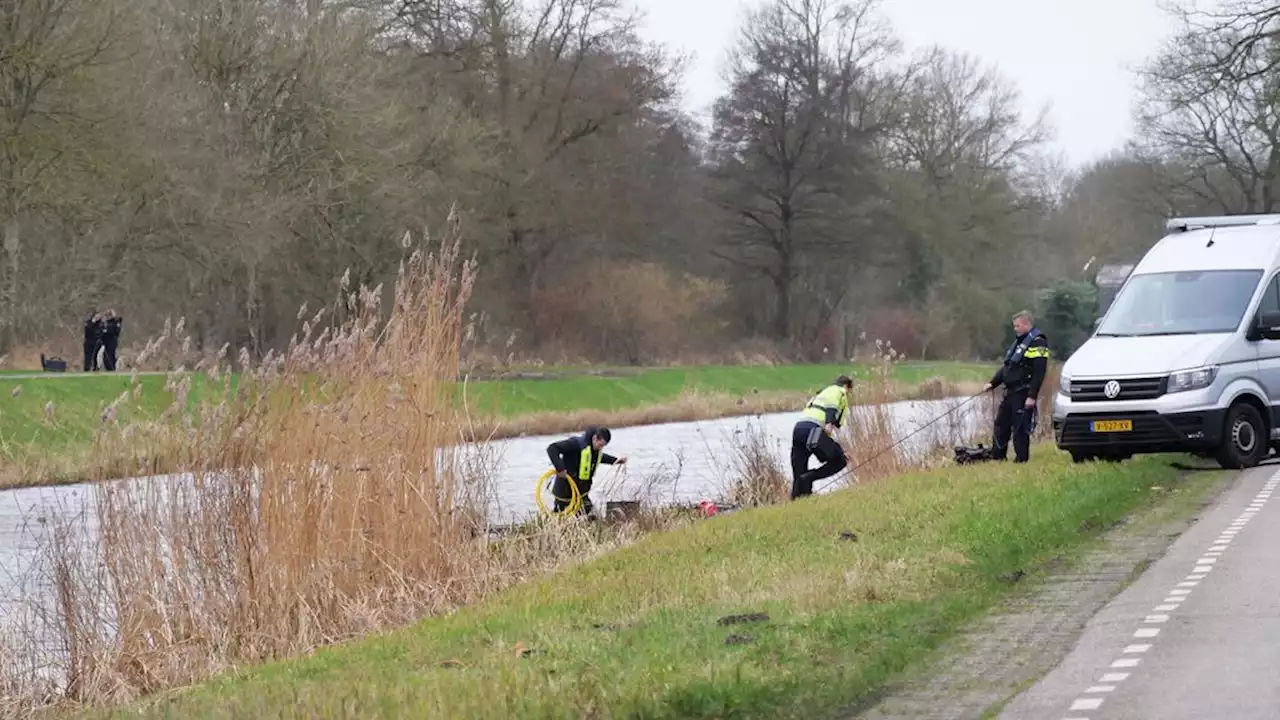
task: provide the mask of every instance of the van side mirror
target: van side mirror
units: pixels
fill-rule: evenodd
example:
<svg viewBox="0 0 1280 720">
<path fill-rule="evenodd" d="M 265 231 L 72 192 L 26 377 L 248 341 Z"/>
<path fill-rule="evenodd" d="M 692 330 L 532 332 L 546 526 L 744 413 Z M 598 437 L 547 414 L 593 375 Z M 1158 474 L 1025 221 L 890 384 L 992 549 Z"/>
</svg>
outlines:
<svg viewBox="0 0 1280 720">
<path fill-rule="evenodd" d="M 1260 339 L 1275 340 L 1280 340 L 1280 311 L 1265 311 L 1258 314 L 1254 335 Z"/>
</svg>

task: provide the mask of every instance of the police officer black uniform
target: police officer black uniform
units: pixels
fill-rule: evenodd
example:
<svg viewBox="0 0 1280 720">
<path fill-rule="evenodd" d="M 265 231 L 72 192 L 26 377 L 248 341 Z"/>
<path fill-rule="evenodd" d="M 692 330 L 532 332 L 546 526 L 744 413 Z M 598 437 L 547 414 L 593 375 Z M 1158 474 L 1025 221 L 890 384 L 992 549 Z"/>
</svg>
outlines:
<svg viewBox="0 0 1280 720">
<path fill-rule="evenodd" d="M 1035 426 L 1037 399 L 1046 373 L 1049 354 L 1047 338 L 1034 324 L 1032 314 L 1025 310 L 1013 315 L 1013 324 L 1017 337 L 1005 353 L 1003 363 L 983 390 L 989 390 L 1004 385 L 1006 390 L 997 412 L 992 453 L 993 459 L 1002 460 L 1006 459 L 1009 440 L 1012 434 L 1016 462 L 1026 462 L 1029 457 L 1030 438 Z"/>
<path fill-rule="evenodd" d="M 102 339 L 104 328 L 104 321 L 101 313 L 95 310 L 84 322 L 83 347 L 84 372 L 98 371 L 97 355 L 102 345 Z"/>
</svg>

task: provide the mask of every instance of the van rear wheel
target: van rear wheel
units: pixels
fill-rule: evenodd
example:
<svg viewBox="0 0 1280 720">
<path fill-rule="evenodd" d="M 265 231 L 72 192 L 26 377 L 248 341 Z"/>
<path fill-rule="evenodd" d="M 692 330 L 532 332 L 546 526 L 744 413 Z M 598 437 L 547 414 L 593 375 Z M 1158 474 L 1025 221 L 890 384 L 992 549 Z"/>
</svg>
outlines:
<svg viewBox="0 0 1280 720">
<path fill-rule="evenodd" d="M 1269 445 L 1266 441 L 1267 433 L 1261 414 L 1249 403 L 1238 403 L 1229 409 L 1225 418 L 1224 435 L 1215 457 L 1222 468 L 1229 469 L 1237 469 L 1253 467 L 1264 460 L 1269 450 Z"/>
</svg>

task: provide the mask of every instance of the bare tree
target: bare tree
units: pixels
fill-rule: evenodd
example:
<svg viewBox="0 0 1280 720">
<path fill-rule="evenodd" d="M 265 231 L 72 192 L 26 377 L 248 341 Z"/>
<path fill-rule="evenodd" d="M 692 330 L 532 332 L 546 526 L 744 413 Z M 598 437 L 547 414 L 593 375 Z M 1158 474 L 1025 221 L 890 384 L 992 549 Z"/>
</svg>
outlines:
<svg viewBox="0 0 1280 720">
<path fill-rule="evenodd" d="M 1280 41 L 1269 35 L 1256 35 L 1259 29 L 1240 30 L 1223 20 L 1212 32 L 1205 32 L 1194 15 L 1187 15 L 1180 33 L 1143 71 L 1142 102 L 1138 115 L 1144 155 L 1148 160 L 1167 159 L 1185 168 L 1186 172 L 1172 178 L 1176 187 L 1186 188 L 1214 204 L 1220 212 L 1269 212 L 1277 208 L 1280 190 L 1280 77 L 1269 71 L 1280 52 Z"/>
<path fill-rule="evenodd" d="M 982 68 L 974 57 L 931 47 L 918 58 L 899 105 L 899 117 L 889 130 L 886 150 L 895 171 L 894 194 L 902 241 L 898 246 L 905 270 L 902 288 L 906 299 L 917 305 L 942 303 L 933 286 L 949 275 L 993 289 L 1008 285 L 1007 264 L 1020 250 L 1018 216 L 1034 211 L 1035 196 L 1020 188 L 1034 186 L 1022 176 L 1034 173 L 1037 153 L 1049 135 L 1044 110 L 1028 121 L 1021 116 L 1019 92 L 993 68 Z"/>
<path fill-rule="evenodd" d="M 1173 45 L 1183 45 L 1189 40 L 1202 40 L 1218 47 L 1216 52 L 1187 58 L 1187 71 L 1211 79 L 1203 87 L 1213 89 L 1270 74 L 1280 63 L 1280 58 L 1266 47 L 1280 37 L 1280 5 L 1270 0 L 1220 0 L 1213 9 L 1203 9 L 1193 2 L 1180 1 L 1172 6 L 1172 12 L 1183 29 L 1173 40 Z"/>
<path fill-rule="evenodd" d="M 871 137 L 881 129 L 867 106 L 877 64 L 898 49 L 880 20 L 874 0 L 852 3 L 835 0 L 774 0 L 749 15 L 731 59 L 729 93 L 716 104 L 712 137 L 723 206 L 734 222 L 717 254 L 729 263 L 769 279 L 773 293 L 771 334 L 780 341 L 792 336 L 792 292 L 804 260 L 856 242 L 843 222 L 869 179 Z"/>
<path fill-rule="evenodd" d="M 86 120 L 74 112 L 75 75 L 98 61 L 107 49 L 115 25 L 112 3 L 87 0 L 13 0 L 0 4 L 0 218 L 3 222 L 3 245 L 5 260 L 0 271 L 0 355 L 13 345 L 20 317 L 21 282 L 23 275 L 23 227 L 48 179 L 78 143 L 67 133 L 85 130 Z"/>
</svg>

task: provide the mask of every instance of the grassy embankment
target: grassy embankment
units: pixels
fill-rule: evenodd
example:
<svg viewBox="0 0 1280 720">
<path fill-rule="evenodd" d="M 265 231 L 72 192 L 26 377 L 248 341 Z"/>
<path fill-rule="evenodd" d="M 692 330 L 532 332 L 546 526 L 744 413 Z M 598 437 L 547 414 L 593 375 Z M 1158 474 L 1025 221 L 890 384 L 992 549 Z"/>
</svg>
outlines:
<svg viewBox="0 0 1280 720">
<path fill-rule="evenodd" d="M 1145 458 L 1126 463 L 1073 465 L 1049 444 L 1040 443 L 1030 465 L 978 465 L 912 473 L 805 502 L 749 510 L 644 537 L 629 547 L 510 589 L 483 603 L 388 635 L 325 649 L 306 659 L 274 663 L 150 701 L 129 710 L 165 717 L 637 717 L 837 717 L 870 697 L 887 679 L 927 655 L 940 639 L 1014 590 L 1009 577 L 1021 570 L 1034 579 L 1041 564 L 1071 556 L 1098 533 L 1132 512 L 1165 505 L 1176 493 L 1196 492 L 1217 480 L 1214 472 L 1179 476 L 1164 458 Z M 727 617 L 762 612 L 768 619 L 730 624 Z"/>
<path fill-rule="evenodd" d="M 694 420 L 795 408 L 807 395 L 851 367 L 831 364 L 767 367 L 726 366 L 641 370 L 613 376 L 573 376 L 550 379 L 489 380 L 459 384 L 456 395 L 476 417 L 473 434 L 500 438 L 525 434 L 575 431 L 592 422 L 620 426 L 660 422 Z M 105 409 L 132 388 L 129 375 L 123 373 L 86 376 L 9 379 L 0 374 L 0 463 L 0 487 L 28 484 L 67 482 L 101 475 L 138 472 L 136 452 L 115 454 L 110 446 L 94 451 L 94 433 L 102 426 Z M 918 392 L 928 396 L 973 390 L 990 372 L 987 366 L 963 363 L 896 363 L 892 370 L 897 392 L 906 397 Z M 139 395 L 120 405 L 114 422 L 125 423 L 153 420 L 174 402 L 175 393 L 166 386 L 166 376 L 138 376 Z M 205 390 L 205 376 L 194 374 L 188 400 L 195 403 Z M 157 449 L 146 465 L 157 472 L 166 468 L 165 450 Z M 854 374 L 866 379 L 872 372 L 868 363 L 853 367 Z"/>
</svg>

